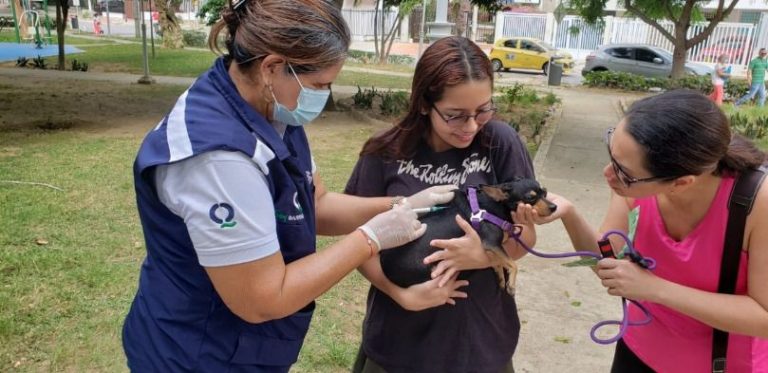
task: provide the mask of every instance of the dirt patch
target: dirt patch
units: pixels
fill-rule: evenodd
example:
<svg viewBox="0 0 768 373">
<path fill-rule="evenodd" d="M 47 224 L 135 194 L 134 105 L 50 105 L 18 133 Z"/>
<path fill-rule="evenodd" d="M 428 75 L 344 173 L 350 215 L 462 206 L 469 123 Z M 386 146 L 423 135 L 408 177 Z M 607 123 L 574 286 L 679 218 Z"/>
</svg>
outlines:
<svg viewBox="0 0 768 373">
<path fill-rule="evenodd" d="M 99 81 L 27 77 L 23 78 L 0 76 L 0 103 L 0 132 L 15 131 L 34 131 L 73 130 L 114 134 L 136 134 L 143 133 L 154 126 L 165 115 L 184 88 L 180 86 L 141 85 Z"/>
</svg>

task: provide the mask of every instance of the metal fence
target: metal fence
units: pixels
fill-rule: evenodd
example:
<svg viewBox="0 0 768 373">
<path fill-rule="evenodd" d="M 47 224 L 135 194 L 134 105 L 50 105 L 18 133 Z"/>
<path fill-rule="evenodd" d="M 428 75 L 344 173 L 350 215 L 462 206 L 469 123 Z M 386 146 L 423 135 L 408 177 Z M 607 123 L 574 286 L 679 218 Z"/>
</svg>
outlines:
<svg viewBox="0 0 768 373">
<path fill-rule="evenodd" d="M 579 17 L 573 16 L 566 16 L 560 23 L 555 25 L 555 35 L 553 45 L 558 48 L 581 50 L 593 50 L 603 43 L 604 28 L 601 26 L 591 25 Z"/>
<path fill-rule="evenodd" d="M 629 43 L 648 44 L 672 51 L 674 45 L 659 30 L 640 20 L 632 18 L 606 17 L 604 25 L 589 25 L 578 16 L 566 16 L 558 25 L 553 15 L 541 14 L 501 13 L 497 20 L 497 30 L 502 30 L 494 37 L 532 37 L 548 41 L 557 47 L 571 51 L 579 58 L 602 44 L 617 43 Z M 734 23 L 720 22 L 706 40 L 688 50 L 687 60 L 697 62 L 712 62 L 721 54 L 729 54 L 731 63 L 737 65 L 746 65 L 759 47 L 768 45 L 768 13 L 763 13 L 760 23 L 756 25 L 748 23 Z M 687 38 L 698 34 L 707 27 L 708 23 L 698 23 L 689 28 Z M 674 35 L 674 23 L 663 20 L 659 25 Z"/>
<path fill-rule="evenodd" d="M 497 35 L 497 39 L 501 37 L 511 37 L 515 36 L 520 37 L 529 37 L 541 39 L 545 39 L 546 25 L 546 14 L 531 14 L 509 13 L 504 13 L 501 22 L 503 22 L 502 35 Z"/>
<path fill-rule="evenodd" d="M 377 27 L 377 33 L 381 35 L 381 28 L 382 12 L 384 15 L 384 29 L 387 34 L 390 31 L 397 18 L 397 11 L 391 10 L 376 13 L 376 10 L 366 10 L 342 9 L 342 15 L 349 27 L 353 40 L 362 41 L 374 40 L 374 23 Z"/>
</svg>

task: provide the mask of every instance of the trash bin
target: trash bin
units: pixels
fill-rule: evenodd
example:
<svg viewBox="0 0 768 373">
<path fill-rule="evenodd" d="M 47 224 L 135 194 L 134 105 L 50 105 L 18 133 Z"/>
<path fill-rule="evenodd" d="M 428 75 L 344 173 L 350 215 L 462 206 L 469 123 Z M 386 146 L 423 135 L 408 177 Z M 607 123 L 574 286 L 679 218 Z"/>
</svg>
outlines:
<svg viewBox="0 0 768 373">
<path fill-rule="evenodd" d="M 79 29 L 79 25 L 77 16 L 75 15 L 74 14 L 71 18 L 71 26 L 73 30 L 77 30 Z"/>
<path fill-rule="evenodd" d="M 553 86 L 558 86 L 561 84 L 561 80 L 563 72 L 563 65 L 556 63 L 551 59 L 548 68 L 548 85 Z"/>
</svg>

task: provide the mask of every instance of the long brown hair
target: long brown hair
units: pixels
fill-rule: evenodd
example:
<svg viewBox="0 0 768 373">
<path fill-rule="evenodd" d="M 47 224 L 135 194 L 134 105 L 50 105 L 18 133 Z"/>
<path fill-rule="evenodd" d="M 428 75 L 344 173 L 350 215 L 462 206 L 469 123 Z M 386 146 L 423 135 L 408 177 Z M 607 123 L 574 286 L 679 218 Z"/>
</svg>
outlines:
<svg viewBox="0 0 768 373">
<path fill-rule="evenodd" d="M 408 158 L 413 156 L 420 141 L 431 132 L 431 124 L 429 115 L 423 113 L 429 111 L 435 103 L 442 99 L 445 89 L 468 82 L 488 80 L 493 86 L 493 71 L 489 60 L 483 51 L 474 43 L 467 38 L 453 36 L 438 40 L 426 49 L 416 66 L 412 86 L 408 112 L 394 127 L 368 140 L 363 147 L 360 155 L 373 154 L 380 155 L 387 159 L 395 159 Z"/>
<path fill-rule="evenodd" d="M 209 36 L 208 44 L 210 49 L 219 54 L 223 54 L 219 46 L 220 34 L 226 30 L 224 41 L 227 51 L 226 56 L 246 69 L 258 62 L 267 55 L 274 54 L 285 57 L 298 74 L 316 71 L 335 65 L 345 60 L 351 39 L 349 30 L 338 9 L 329 1 L 315 0 L 241 0 L 222 10 L 222 18 L 213 26 Z"/>
<path fill-rule="evenodd" d="M 746 169 L 755 167 L 765 162 L 767 156 L 747 139 L 739 135 L 732 135 L 728 119 L 721 109 L 709 98 L 696 91 L 680 89 L 639 100 L 632 105 L 625 116 L 627 132 L 646 150 L 645 166 L 652 175 L 672 179 L 687 175 L 698 175 L 711 170 L 715 164 L 714 175 L 720 175 L 725 172 L 740 172 Z"/>
</svg>

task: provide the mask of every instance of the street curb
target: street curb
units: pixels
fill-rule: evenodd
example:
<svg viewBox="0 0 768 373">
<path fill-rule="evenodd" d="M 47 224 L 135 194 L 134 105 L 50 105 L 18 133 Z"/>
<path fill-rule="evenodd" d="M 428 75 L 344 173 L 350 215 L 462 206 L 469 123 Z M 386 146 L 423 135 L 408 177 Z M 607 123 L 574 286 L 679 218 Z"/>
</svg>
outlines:
<svg viewBox="0 0 768 373">
<path fill-rule="evenodd" d="M 554 135 L 557 131 L 562 120 L 563 107 L 562 102 L 556 106 L 554 113 L 547 119 L 548 124 L 544 126 L 546 129 L 533 160 L 533 168 L 535 173 L 540 174 L 543 172 L 544 163 L 546 159 Z"/>
</svg>

